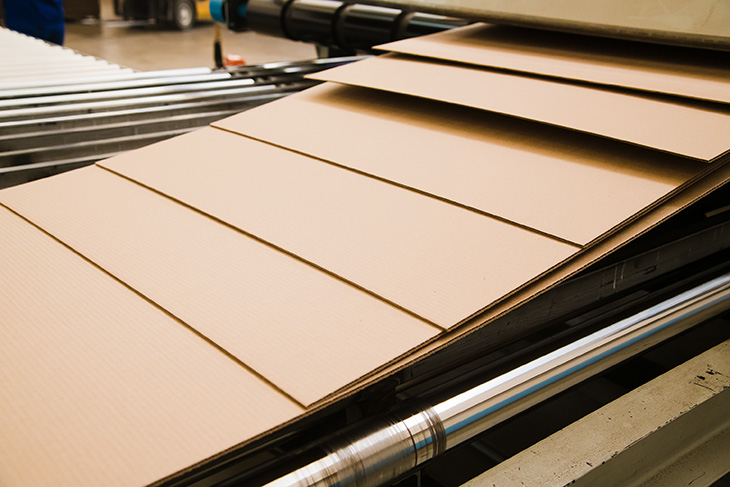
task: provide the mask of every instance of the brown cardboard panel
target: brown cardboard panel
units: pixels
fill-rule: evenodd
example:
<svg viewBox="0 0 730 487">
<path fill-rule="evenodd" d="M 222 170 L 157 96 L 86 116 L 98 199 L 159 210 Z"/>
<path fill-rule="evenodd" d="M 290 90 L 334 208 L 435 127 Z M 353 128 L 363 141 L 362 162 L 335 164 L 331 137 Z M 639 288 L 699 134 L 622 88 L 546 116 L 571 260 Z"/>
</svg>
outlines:
<svg viewBox="0 0 730 487">
<path fill-rule="evenodd" d="M 98 167 L 90 167 L 0 192 L 0 202 L 17 212 L 163 308 L 304 405 L 314 402 L 434 336 L 438 330 L 406 313 L 296 259 L 248 237 L 209 218 Z"/>
<path fill-rule="evenodd" d="M 463 107 L 361 88 L 326 84 L 214 123 L 218 127 L 305 153 L 437 196 L 581 245 L 585 245 L 677 188 L 705 168 L 705 164 L 596 137 Z"/>
<path fill-rule="evenodd" d="M 302 409 L 155 306 L 5 208 L 0 208 L 0 435 L 0 483 L 4 486 L 55 486 L 59 487 L 144 486 L 173 474 L 301 414 Z"/>
<path fill-rule="evenodd" d="M 565 259 L 576 251 L 575 247 L 457 206 L 251 139 L 213 128 L 209 128 L 102 162 L 101 166 L 115 171 L 302 258 L 445 328 L 454 325 Z"/>
<path fill-rule="evenodd" d="M 401 8 L 412 11 L 434 13 L 460 18 L 493 22 L 501 24 L 529 26 L 540 29 L 555 30 L 664 43 L 706 47 L 710 48 L 730 50 L 730 6 L 723 0 L 671 0 L 653 1 L 613 0 L 606 2 L 586 2 L 582 0 L 564 0 L 547 2 L 539 0 L 371 0 L 370 4 Z"/>
<path fill-rule="evenodd" d="M 390 51 L 536 74 L 682 96 L 726 103 L 730 103 L 730 71 L 727 67 L 727 54 L 634 43 L 502 27 L 486 24 L 476 24 L 441 33 L 389 43 L 378 47 Z"/>
<path fill-rule="evenodd" d="M 730 112 L 722 113 L 699 106 L 636 95 L 607 91 L 599 88 L 491 71 L 472 66 L 439 63 L 400 55 L 387 54 L 310 75 L 310 78 L 407 94 L 473 107 L 587 132 L 684 156 L 709 161 L 730 150 Z"/>
<path fill-rule="evenodd" d="M 730 182 L 730 162 L 726 160 L 715 165 L 715 169 L 684 189 L 676 193 L 666 201 L 630 223 L 597 244 L 583 250 L 568 262 L 529 284 L 520 290 L 461 325 L 448 331 L 414 352 L 390 364 L 349 389 L 341 392 L 330 400 L 334 401 L 362 389 L 383 378 L 394 374 L 417 361 L 438 351 L 458 340 L 469 339 L 469 335 L 490 325 L 494 320 L 545 292 L 599 260 L 631 242 L 713 191 Z M 499 334 L 500 330 L 494 328 L 493 333 Z"/>
</svg>

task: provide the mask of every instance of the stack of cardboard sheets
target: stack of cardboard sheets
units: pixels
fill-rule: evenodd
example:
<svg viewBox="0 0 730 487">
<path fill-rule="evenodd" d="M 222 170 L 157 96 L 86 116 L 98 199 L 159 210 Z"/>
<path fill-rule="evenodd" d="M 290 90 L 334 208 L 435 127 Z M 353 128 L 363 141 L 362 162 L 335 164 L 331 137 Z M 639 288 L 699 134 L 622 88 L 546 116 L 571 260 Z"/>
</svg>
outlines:
<svg viewBox="0 0 730 487">
<path fill-rule="evenodd" d="M 680 57 L 675 50 L 602 42 L 565 46 L 567 36 L 528 36 L 486 25 L 475 26 L 384 46 L 392 53 L 315 75 L 325 84 L 214 124 L 207 128 L 104 161 L 93 166 L 0 192 L 0 485 L 141 486 L 158 482 L 315 411 L 480 328 L 639 235 L 730 179 L 727 163 L 730 146 L 730 72 L 717 55 Z"/>
</svg>

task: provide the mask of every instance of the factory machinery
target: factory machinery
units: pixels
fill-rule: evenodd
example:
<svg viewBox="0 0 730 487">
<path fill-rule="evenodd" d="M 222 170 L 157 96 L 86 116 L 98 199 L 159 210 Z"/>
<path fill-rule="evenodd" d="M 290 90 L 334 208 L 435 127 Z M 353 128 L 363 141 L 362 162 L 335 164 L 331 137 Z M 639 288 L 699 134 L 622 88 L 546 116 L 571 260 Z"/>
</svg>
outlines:
<svg viewBox="0 0 730 487">
<path fill-rule="evenodd" d="M 724 187 L 613 255 L 602 260 L 538 298 L 497 319 L 521 331 L 502 337 L 477 333 L 344 400 L 255 444 L 230 454 L 171 485 L 266 486 L 455 486 L 570 485 L 730 485 L 730 448 L 728 399 L 715 396 L 712 408 L 684 395 L 685 411 L 693 410 L 706 421 L 667 420 L 661 411 L 673 403 L 666 397 L 657 397 L 655 387 L 663 387 L 661 394 L 686 394 L 675 376 L 688 372 L 700 388 L 708 372 L 707 363 L 720 355 L 726 363 L 728 348 L 712 349 L 730 338 L 727 310 L 730 306 L 730 205 L 730 192 Z M 336 51 L 350 53 L 403 37 L 463 24 L 461 18 L 686 46 L 728 50 L 728 37 L 661 27 L 661 31 L 629 25 L 603 25 L 572 21 L 567 14 L 560 22 L 501 6 L 492 8 L 472 2 L 368 2 L 377 6 L 318 0 L 219 0 L 211 3 L 213 17 L 235 31 L 250 30 L 315 43 Z M 597 420 L 603 410 L 618 414 L 625 432 L 613 432 L 610 422 Z M 653 413 L 642 416 L 635 411 L 637 400 Z M 700 369 L 682 363 L 696 356 Z M 650 433 L 638 434 L 641 422 Z M 606 438 L 624 438 L 601 445 Z M 431 13 L 413 13 L 420 8 Z"/>
<path fill-rule="evenodd" d="M 338 57 L 325 57 L 309 61 L 273 63 L 257 66 L 230 67 L 224 70 L 204 68 L 138 72 L 56 46 L 4 29 L 0 31 L 0 52 L 2 67 L 0 74 L 0 189 L 83 166 L 114 155 L 205 126 L 211 122 L 315 85 L 317 81 L 305 79 L 307 74 L 356 60 L 376 43 L 434 32 L 466 24 L 463 20 L 428 14 L 406 14 L 401 10 L 357 6 L 354 18 L 365 30 L 353 38 L 348 37 L 345 44 L 337 44 L 329 39 L 306 36 L 301 40 L 310 40 L 332 49 L 331 54 Z M 229 27 L 242 31 L 244 18 L 231 20 Z M 221 18 L 220 4 L 213 4 L 214 14 Z M 367 26 L 374 19 L 378 25 Z"/>
<path fill-rule="evenodd" d="M 730 292 L 730 193 L 726 187 L 604 260 L 594 265 L 540 297 L 501 317 L 495 325 L 508 323 L 521 330 L 509 338 L 477 333 L 358 393 L 247 447 L 231 452 L 165 485 L 234 487 L 355 486 L 430 487 L 540 485 L 695 485 L 730 486 L 728 455 L 730 448 L 727 376 L 714 385 L 706 404 L 686 388 L 709 392 L 703 380 L 723 374 L 714 363 L 728 363 Z"/>
<path fill-rule="evenodd" d="M 544 294 L 498 318 L 493 328 L 512 331 L 497 335 L 481 330 L 299 421 L 188 471 L 165 486 L 422 486 L 427 487 L 539 485 L 730 485 L 730 389 L 728 365 L 730 326 L 730 187 L 724 186 L 637 239 Z M 0 186 L 8 186 L 69 169 L 199 127 L 217 119 L 316 84 L 302 75 L 354 60 L 350 57 L 252 67 L 220 72 L 205 69 L 141 74 L 115 66 L 91 71 L 80 84 L 77 72 L 35 82 L 0 82 Z M 419 6 L 409 9 L 392 2 L 377 6 L 321 0 L 231 0 L 211 2 L 212 16 L 234 30 L 252 29 L 297 40 L 309 41 L 346 54 L 362 53 L 383 42 L 465 24 L 456 17 L 535 26 L 521 17 L 469 17 L 470 9 Z M 669 34 L 663 41 L 707 48 L 709 37 Z M 629 38 L 642 37 L 627 27 Z M 722 39 L 711 47 L 725 48 Z"/>
<path fill-rule="evenodd" d="M 0 49 L 3 67 L 0 73 L 0 189 L 90 164 L 96 161 L 204 126 L 213 121 L 301 90 L 317 83 L 303 78 L 306 74 L 347 62 L 354 58 L 326 59 L 295 63 L 276 63 L 218 71 L 207 68 L 139 72 L 87 56 L 4 29 L 0 31 Z M 38 64 L 43 62 L 43 71 L 39 73 Z"/>
</svg>

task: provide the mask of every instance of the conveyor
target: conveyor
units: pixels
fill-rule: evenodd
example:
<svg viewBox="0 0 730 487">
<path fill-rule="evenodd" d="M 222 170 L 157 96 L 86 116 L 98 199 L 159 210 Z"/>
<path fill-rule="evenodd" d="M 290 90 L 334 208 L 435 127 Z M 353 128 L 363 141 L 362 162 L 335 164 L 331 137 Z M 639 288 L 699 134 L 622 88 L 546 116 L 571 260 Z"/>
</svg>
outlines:
<svg viewBox="0 0 730 487">
<path fill-rule="evenodd" d="M 90 164 L 98 160 L 202 127 L 213 121 L 301 90 L 317 83 L 303 78 L 306 74 L 351 61 L 356 58 L 321 59 L 309 62 L 275 63 L 217 71 L 206 68 L 137 72 L 3 29 L 2 73 L 0 77 L 0 188 L 6 187 Z M 39 70 L 39 65 L 46 57 L 51 60 Z"/>
<path fill-rule="evenodd" d="M 324 47 L 347 51 L 368 50 L 377 44 L 441 31 L 468 24 L 462 19 L 412 11 L 408 9 L 398 9 L 355 3 L 327 0 L 272 1 L 268 0 L 215 0 L 210 3 L 213 19 L 226 24 L 232 31 L 242 31 L 250 29 L 263 33 L 299 41 L 312 42 Z"/>
<path fill-rule="evenodd" d="M 614 365 L 624 358 L 661 341 L 668 335 L 675 334 L 730 309 L 730 274 L 725 274 L 620 321 L 482 384 L 399 420 L 394 420 L 369 432 L 352 435 L 349 443 L 336 449 L 325 457 L 267 485 L 271 487 L 336 486 L 378 486 L 398 478 L 446 451 L 473 438 L 498 423 L 566 387 L 581 381 L 583 376 Z"/>
<path fill-rule="evenodd" d="M 730 338 L 728 265 L 730 220 L 726 205 L 727 188 L 708 200 L 684 212 L 608 260 L 595 265 L 536 300 L 501 318 L 526 331 L 502 339 L 474 336 L 416 364 L 409 369 L 257 444 L 233 453 L 169 486 L 206 485 L 224 487 L 264 485 L 268 487 L 317 486 L 458 486 L 573 421 L 692 357 Z M 725 486 L 708 478 L 703 485 Z M 715 471 L 728 471 L 715 461 Z M 711 429 L 695 433 L 711 435 Z M 556 414 L 555 407 L 567 409 Z"/>
<path fill-rule="evenodd" d="M 459 485 L 464 470 L 477 473 L 506 458 L 486 440 L 486 431 L 520 412 L 550 398 L 561 391 L 624 361 L 629 373 L 646 363 L 634 357 L 675 335 L 664 348 L 683 347 L 692 350 L 692 326 L 700 337 L 705 326 L 713 329 L 718 343 L 730 336 L 727 319 L 721 317 L 727 310 L 727 275 L 712 278 L 727 268 L 727 187 L 711 200 L 684 212 L 681 216 L 623 250 L 619 255 L 600 263 L 502 319 L 529 330 L 530 337 L 504 337 L 499 345 L 481 346 L 488 341 L 477 334 L 422 362 L 340 406 L 260 447 L 230 458 L 230 471 L 244 471 L 232 479 L 210 485 L 231 486 L 263 485 L 280 487 L 303 486 Z M 252 29 L 297 40 L 306 40 L 332 47 L 366 49 L 389 40 L 407 14 L 408 8 L 478 20 L 493 20 L 514 25 L 584 32 L 582 24 L 550 20 L 535 6 L 531 18 L 517 7 L 481 7 L 473 2 L 368 2 L 379 6 L 344 5 L 337 2 L 297 0 L 286 2 L 258 0 L 238 1 L 217 2 L 217 17 L 233 30 Z M 651 27 L 618 29 L 609 23 L 589 33 L 645 41 L 727 49 L 727 40 L 709 34 L 713 23 L 694 29 L 646 33 L 665 20 L 660 18 Z M 432 460 L 460 443 L 471 443 L 471 447 L 481 465 L 467 467 L 454 456 L 436 463 Z M 347 12 L 371 11 L 367 40 L 360 37 L 358 26 L 348 25 Z M 697 481 L 706 485 L 724 485 L 717 472 L 728 472 L 716 458 L 713 477 Z M 723 215 L 724 222 L 697 232 L 696 222 Z M 717 459 L 730 452 L 726 439 L 714 444 Z M 661 339 L 652 332 L 676 327 Z M 308 446 L 303 438 L 321 437 Z M 487 473 L 479 485 L 491 485 Z M 605 294 L 607 280 L 614 289 Z M 663 354 L 661 345 L 654 353 Z M 358 43 L 346 39 L 350 34 Z"/>
<path fill-rule="evenodd" d="M 250 443 L 229 450 L 156 485 L 171 487 L 415 486 L 455 487 L 469 481 L 488 486 L 490 467 L 520 468 L 504 460 L 521 451 L 519 462 L 529 462 L 529 447 L 569 424 L 608 404 L 620 410 L 616 398 L 646 383 L 730 340 L 730 206 L 730 188 L 727 184 L 634 241 L 525 304 L 497 317 L 491 326 L 480 329 L 339 400 Z M 155 73 L 91 74 L 84 82 L 68 77 L 29 88 L 21 83 L 0 85 L 0 187 L 88 164 L 125 150 L 189 131 L 230 114 L 281 97 L 315 84 L 303 75 L 354 60 L 350 57 L 299 63 L 284 63 L 220 72 L 201 70 Z M 411 13 L 399 2 L 380 2 L 380 7 L 321 0 L 263 1 L 264 0 L 214 2 L 215 14 L 235 30 L 250 28 L 337 48 L 362 49 L 406 35 L 442 29 L 464 22 L 433 15 L 468 13 L 463 9 L 425 8 L 431 14 Z M 718 422 L 692 422 L 698 437 L 711 438 L 717 426 L 718 440 L 697 445 L 696 452 L 709 445 L 720 453 L 709 474 L 692 479 L 692 485 L 726 485 L 730 462 L 722 466 L 723 452 L 730 451 L 720 408 Z M 704 399 L 692 398 L 688 408 L 701 407 L 728 395 L 724 389 Z M 523 478 L 517 481 L 542 485 L 533 479 Z M 500 470 L 500 479 L 514 478 Z"/>
</svg>

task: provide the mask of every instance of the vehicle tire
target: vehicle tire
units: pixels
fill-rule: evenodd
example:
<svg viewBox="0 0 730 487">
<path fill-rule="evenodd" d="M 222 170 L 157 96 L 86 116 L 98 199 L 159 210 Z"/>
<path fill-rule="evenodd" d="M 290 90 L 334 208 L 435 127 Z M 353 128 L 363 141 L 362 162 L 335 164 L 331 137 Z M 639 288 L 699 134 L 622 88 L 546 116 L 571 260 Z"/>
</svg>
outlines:
<svg viewBox="0 0 730 487">
<path fill-rule="evenodd" d="M 173 23 L 176 28 L 180 30 L 187 30 L 195 23 L 196 17 L 196 12 L 193 0 L 173 0 Z"/>
</svg>

